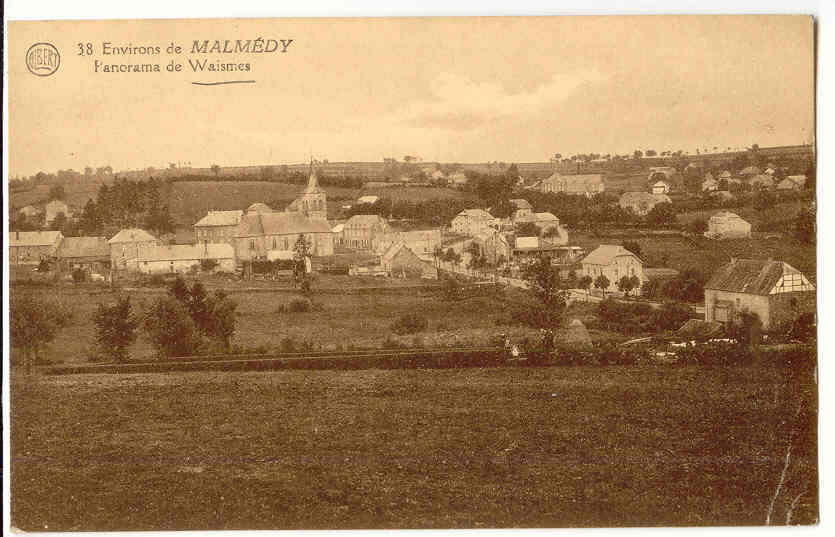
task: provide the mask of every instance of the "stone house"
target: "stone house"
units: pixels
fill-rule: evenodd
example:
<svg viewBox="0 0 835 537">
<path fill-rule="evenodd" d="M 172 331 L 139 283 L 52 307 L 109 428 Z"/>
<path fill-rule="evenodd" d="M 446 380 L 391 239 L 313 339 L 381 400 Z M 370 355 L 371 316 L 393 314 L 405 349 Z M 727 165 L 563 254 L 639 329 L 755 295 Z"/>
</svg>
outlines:
<svg viewBox="0 0 835 537">
<path fill-rule="evenodd" d="M 727 211 L 722 211 L 710 217 L 708 221 L 708 231 L 704 232 L 705 237 L 715 239 L 723 239 L 750 238 L 752 225 L 734 213 Z"/>
<path fill-rule="evenodd" d="M 355 215 L 348 219 L 343 225 L 340 243 L 346 248 L 372 250 L 374 238 L 378 235 L 390 232 L 390 227 L 385 218 L 375 214 L 364 214 L 360 215 Z"/>
<path fill-rule="evenodd" d="M 235 256 L 233 246 L 227 243 L 203 243 L 192 245 L 158 245 L 143 249 L 137 261 L 137 267 L 140 272 L 149 274 L 170 273 L 184 273 L 200 268 L 202 261 L 213 261 L 217 264 L 212 271 L 217 272 L 234 272 L 236 268 Z"/>
<path fill-rule="evenodd" d="M 61 231 L 15 231 L 8 234 L 9 256 L 9 263 L 20 265 L 38 265 L 41 260 L 53 258 L 63 238 Z"/>
<path fill-rule="evenodd" d="M 209 243 L 223 243 L 233 244 L 236 231 L 239 223 L 244 214 L 242 210 L 232 210 L 230 211 L 211 211 L 194 225 L 195 238 L 195 242 L 204 244 Z"/>
<path fill-rule="evenodd" d="M 398 242 L 391 245 L 383 254 L 380 259 L 380 265 L 388 277 L 413 278 L 437 278 L 437 271 L 432 264 L 419 258 L 415 253 L 402 242 Z"/>
<path fill-rule="evenodd" d="M 140 256 L 145 249 L 160 245 L 162 243 L 158 239 L 146 231 L 138 228 L 122 229 L 108 241 L 110 248 L 111 268 L 114 270 L 138 270 L 137 262 Z"/>
<path fill-rule="evenodd" d="M 64 237 L 56 251 L 55 255 L 60 270 L 67 271 L 78 269 L 94 273 L 102 273 L 109 270 L 111 264 L 110 247 L 106 237 Z"/>
<path fill-rule="evenodd" d="M 436 248 L 440 248 L 442 241 L 442 234 L 440 229 L 432 229 L 428 230 L 398 231 L 393 231 L 377 234 L 372 240 L 372 250 L 380 256 L 393 244 L 397 242 L 402 242 L 414 253 L 420 258 L 424 260 L 433 260 Z"/>
<path fill-rule="evenodd" d="M 489 231 L 496 225 L 496 219 L 489 213 L 482 209 L 465 209 L 458 214 L 451 222 L 451 228 L 453 232 L 471 236 L 481 233 Z"/>
<path fill-rule="evenodd" d="M 620 245 L 600 245 L 581 260 L 581 276 L 590 276 L 593 281 L 603 274 L 611 283 L 605 291 L 617 291 L 617 282 L 624 276 L 630 277 L 635 276 L 643 283 L 647 279 L 644 273 L 642 260 L 632 252 Z"/>
<path fill-rule="evenodd" d="M 802 313 L 814 313 L 816 309 L 816 295 L 815 288 L 801 272 L 784 262 L 758 259 L 733 259 L 719 269 L 705 285 L 705 320 L 726 323 L 731 322 L 744 310 L 758 315 L 764 330 L 771 330 L 792 322 Z"/>
<path fill-rule="evenodd" d="M 45 205 L 45 221 L 46 225 L 52 224 L 55 219 L 59 214 L 63 213 L 66 218 L 70 218 L 72 215 L 71 211 L 68 205 L 62 201 L 58 200 L 53 200 Z"/>
<path fill-rule="evenodd" d="M 666 181 L 660 180 L 652 184 L 651 189 L 651 194 L 666 194 L 670 192 L 670 184 Z"/>
</svg>

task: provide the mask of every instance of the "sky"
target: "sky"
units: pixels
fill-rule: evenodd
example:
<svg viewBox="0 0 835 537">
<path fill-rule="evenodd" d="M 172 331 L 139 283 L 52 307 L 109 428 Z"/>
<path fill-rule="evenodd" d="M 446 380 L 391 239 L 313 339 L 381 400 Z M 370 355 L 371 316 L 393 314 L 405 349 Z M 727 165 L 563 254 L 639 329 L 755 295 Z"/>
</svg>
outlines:
<svg viewBox="0 0 835 537">
<path fill-rule="evenodd" d="M 10 22 L 8 30 L 9 86 L 9 177 L 109 165 L 116 170 L 166 166 L 170 162 L 191 162 L 194 167 L 296 163 L 312 157 L 334 161 L 380 161 L 385 157 L 418 156 L 427 161 L 458 162 L 515 162 L 547 161 L 554 153 L 630 153 L 636 149 L 666 150 L 787 145 L 814 141 L 814 52 L 812 19 L 802 16 L 588 16 L 521 18 L 301 19 L 248 19 Z M 193 41 L 252 39 L 294 39 L 286 53 L 190 54 Z M 45 77 L 32 75 L 26 66 L 27 50 L 36 42 L 51 42 L 62 56 L 56 73 Z M 192 72 L 188 59 L 250 63 L 250 72 Z M 105 64 L 159 63 L 162 73 L 95 73 L 95 59 Z M 161 46 L 160 55 L 102 55 L 104 43 Z M 191 83 L 242 80 L 256 80 L 246 84 L 199 86 Z M 172 41 L 184 48 L 186 53 L 170 55 L 164 51 Z M 93 55 L 79 55 L 79 43 L 92 43 Z M 171 60 L 184 65 L 181 72 L 164 71 Z"/>
</svg>

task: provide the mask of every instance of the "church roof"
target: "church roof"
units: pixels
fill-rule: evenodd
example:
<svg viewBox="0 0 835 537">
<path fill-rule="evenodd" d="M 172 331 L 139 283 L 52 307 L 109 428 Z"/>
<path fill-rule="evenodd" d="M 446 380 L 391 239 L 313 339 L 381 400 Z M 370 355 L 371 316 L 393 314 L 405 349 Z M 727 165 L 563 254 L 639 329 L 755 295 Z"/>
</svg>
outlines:
<svg viewBox="0 0 835 537">
<path fill-rule="evenodd" d="M 260 202 L 256 202 L 251 205 L 247 208 L 247 213 L 253 212 L 258 213 L 268 213 L 273 212 L 271 208 L 265 204 Z"/>
<path fill-rule="evenodd" d="M 325 191 L 319 186 L 315 168 L 312 161 L 310 167 L 310 172 L 308 184 L 304 192 L 306 194 L 317 193 L 321 193 Z"/>
<path fill-rule="evenodd" d="M 274 212 L 270 213 L 258 213 L 245 215 L 241 220 L 236 235 L 238 237 L 248 237 L 266 235 L 276 235 L 306 233 L 331 233 L 331 228 L 326 220 L 310 219 L 298 213 L 288 212 Z"/>
</svg>

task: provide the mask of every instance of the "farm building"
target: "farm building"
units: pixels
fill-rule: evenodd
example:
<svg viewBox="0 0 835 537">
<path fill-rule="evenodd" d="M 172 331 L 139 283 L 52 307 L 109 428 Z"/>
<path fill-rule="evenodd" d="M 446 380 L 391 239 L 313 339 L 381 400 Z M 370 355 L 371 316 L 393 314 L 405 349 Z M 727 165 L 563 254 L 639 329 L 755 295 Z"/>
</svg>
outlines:
<svg viewBox="0 0 835 537">
<path fill-rule="evenodd" d="M 58 200 L 53 200 L 45 205 L 45 223 L 49 226 L 59 214 L 63 213 L 66 218 L 70 218 L 72 214 L 68 205 L 62 201 Z"/>
<path fill-rule="evenodd" d="M 456 172 L 448 176 L 447 180 L 449 184 L 459 186 L 464 185 L 468 182 L 468 178 L 464 173 L 460 172 Z"/>
<path fill-rule="evenodd" d="M 757 314 L 764 330 L 775 329 L 793 321 L 803 313 L 814 313 L 816 309 L 816 297 L 815 288 L 801 272 L 784 262 L 779 261 L 755 259 L 733 259 L 719 269 L 705 285 L 705 320 L 725 323 L 732 322 L 740 312 L 746 311 Z"/>
<path fill-rule="evenodd" d="M 523 199 L 509 199 L 509 203 L 515 207 L 512 217 L 515 220 L 527 217 L 533 215 L 533 209 L 531 204 L 527 200 Z"/>
<path fill-rule="evenodd" d="M 362 215 L 355 215 L 350 218 L 344 223 L 341 236 L 338 240 L 345 247 L 353 249 L 372 249 L 374 239 L 377 235 L 387 233 L 391 230 L 385 218 L 375 214 L 364 214 Z"/>
<path fill-rule="evenodd" d="M 231 245 L 234 241 L 234 236 L 243 214 L 243 210 L 232 210 L 228 211 L 211 211 L 194 225 L 195 237 L 197 243 L 214 243 L 225 242 Z"/>
<path fill-rule="evenodd" d="M 151 274 L 166 273 L 183 273 L 200 268 L 202 263 L 209 261 L 216 263 L 213 272 L 234 272 L 236 267 L 234 248 L 228 243 L 206 243 L 194 245 L 158 245 L 147 248 L 142 251 L 138 260 L 138 270 L 143 273 Z"/>
<path fill-rule="evenodd" d="M 609 280 L 610 284 L 606 291 L 613 291 L 617 289 L 617 282 L 624 276 L 630 277 L 635 275 L 642 283 L 647 279 L 644 273 L 642 260 L 632 252 L 619 245 L 601 245 L 581 260 L 582 274 L 589 276 L 594 280 L 603 275 Z"/>
<path fill-rule="evenodd" d="M 779 182 L 776 186 L 777 190 L 800 190 L 804 188 L 806 183 L 806 175 L 796 175 L 794 176 L 789 176 Z"/>
<path fill-rule="evenodd" d="M 512 256 L 514 260 L 535 258 L 545 256 L 553 256 L 555 252 L 561 248 L 560 246 L 534 236 L 535 237 L 515 237 L 514 246 L 512 250 Z"/>
<path fill-rule="evenodd" d="M 364 195 L 366 196 L 362 196 L 357 199 L 357 204 L 372 204 L 376 203 L 379 199 L 379 197 L 378 196 L 370 195 Z"/>
<path fill-rule="evenodd" d="M 37 265 L 42 260 L 53 257 L 62 240 L 63 236 L 60 231 L 16 231 L 8 233 L 9 247 L 9 260 L 10 264 L 20 264 L 24 265 L 28 264 Z"/>
<path fill-rule="evenodd" d="M 398 242 L 391 245 L 383 254 L 380 259 L 380 265 L 388 277 L 413 278 L 424 278 L 437 279 L 437 271 L 431 263 L 420 259 L 417 255 L 402 242 Z"/>
<path fill-rule="evenodd" d="M 723 170 L 719 175 L 718 178 L 720 181 L 723 180 L 730 181 L 733 177 L 731 173 L 727 170 Z"/>
<path fill-rule="evenodd" d="M 624 209 L 632 210 L 636 215 L 643 216 L 650 212 L 655 205 L 662 203 L 671 203 L 671 199 L 665 194 L 655 194 L 644 192 L 624 192 L 619 199 L 619 206 Z"/>
<path fill-rule="evenodd" d="M 727 211 L 722 211 L 710 217 L 708 224 L 708 230 L 704 235 L 709 238 L 716 239 L 750 238 L 751 234 L 751 224 L 746 221 L 734 213 Z"/>
<path fill-rule="evenodd" d="M 55 255 L 60 269 L 64 271 L 71 271 L 77 269 L 81 269 L 89 272 L 98 273 L 109 270 L 111 262 L 110 247 L 106 237 L 64 237 L 56 251 Z"/>
<path fill-rule="evenodd" d="M 239 261 L 266 259 L 268 251 L 273 250 L 292 251 L 299 236 L 305 236 L 311 256 L 333 256 L 334 238 L 327 220 L 310 218 L 296 212 L 248 213 L 242 217 L 234 238 L 235 259 Z"/>
<path fill-rule="evenodd" d="M 146 231 L 138 228 L 122 229 L 108 241 L 110 246 L 111 268 L 115 270 L 138 270 L 137 261 L 141 254 L 145 249 L 159 245 L 160 241 L 155 237 Z"/>
<path fill-rule="evenodd" d="M 491 230 L 493 225 L 495 225 L 496 219 L 486 211 L 482 209 L 465 209 L 458 214 L 451 222 L 451 228 L 453 232 L 473 236 Z"/>
<path fill-rule="evenodd" d="M 562 175 L 556 172 L 541 182 L 540 191 L 547 193 L 550 192 L 560 192 L 568 194 L 592 196 L 605 190 L 605 186 L 602 174 Z"/>
<path fill-rule="evenodd" d="M 429 230 L 397 231 L 386 232 L 375 235 L 372 240 L 372 248 L 375 253 L 382 254 L 393 244 L 397 242 L 402 242 L 413 252 L 419 257 L 424 260 L 429 260 L 434 258 L 434 253 L 436 249 L 441 247 L 442 235 L 440 229 L 431 229 Z"/>
</svg>

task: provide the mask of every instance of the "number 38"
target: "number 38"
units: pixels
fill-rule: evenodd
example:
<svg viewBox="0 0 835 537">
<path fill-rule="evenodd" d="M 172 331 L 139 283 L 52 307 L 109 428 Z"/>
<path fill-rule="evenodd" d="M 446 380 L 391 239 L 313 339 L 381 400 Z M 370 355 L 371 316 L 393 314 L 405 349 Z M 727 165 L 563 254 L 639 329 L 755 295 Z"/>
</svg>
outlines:
<svg viewBox="0 0 835 537">
<path fill-rule="evenodd" d="M 93 47 L 92 43 L 78 43 L 79 50 L 78 55 L 84 56 L 85 55 L 93 55 Z"/>
</svg>

